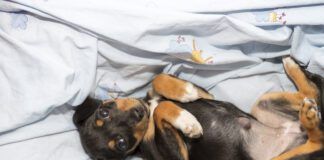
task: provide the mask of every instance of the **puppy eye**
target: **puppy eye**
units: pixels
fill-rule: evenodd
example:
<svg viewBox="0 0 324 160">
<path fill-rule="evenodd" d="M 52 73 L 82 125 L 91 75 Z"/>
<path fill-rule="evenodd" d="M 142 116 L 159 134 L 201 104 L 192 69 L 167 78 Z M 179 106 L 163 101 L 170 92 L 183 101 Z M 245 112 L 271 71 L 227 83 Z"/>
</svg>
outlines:
<svg viewBox="0 0 324 160">
<path fill-rule="evenodd" d="M 105 108 L 100 108 L 99 111 L 99 117 L 102 118 L 108 118 L 109 116 L 109 110 Z"/>
<path fill-rule="evenodd" d="M 127 150 L 128 146 L 128 145 L 125 139 L 121 137 L 118 137 L 116 141 L 116 148 L 119 150 L 123 152 Z"/>
</svg>

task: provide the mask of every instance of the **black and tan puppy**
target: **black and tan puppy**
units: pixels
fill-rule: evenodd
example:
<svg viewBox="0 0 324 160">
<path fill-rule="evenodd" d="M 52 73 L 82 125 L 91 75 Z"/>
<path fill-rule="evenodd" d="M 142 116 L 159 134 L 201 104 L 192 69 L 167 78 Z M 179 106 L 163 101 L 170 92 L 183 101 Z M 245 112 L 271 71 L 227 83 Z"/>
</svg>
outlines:
<svg viewBox="0 0 324 160">
<path fill-rule="evenodd" d="M 308 159 L 323 158 L 322 150 L 323 146 L 323 133 L 320 128 L 318 105 L 323 105 L 323 91 L 320 85 L 323 81 L 321 77 L 308 73 L 309 77 L 318 85 L 308 80 L 297 64 L 290 58 L 285 58 L 284 63 L 287 74 L 295 83 L 299 90 L 295 93 L 270 93 L 263 95 L 253 108 L 252 115 L 246 114 L 230 103 L 213 100 L 211 95 L 190 83 L 164 74 L 158 76 L 152 81 L 153 90 L 145 100 L 131 99 L 119 99 L 103 102 L 89 98 L 84 103 L 78 107 L 74 116 L 74 121 L 80 132 L 81 140 L 84 148 L 93 159 L 103 160 L 112 159 L 123 159 L 128 155 L 137 152 L 145 159 L 160 160 L 185 160 L 189 159 L 194 160 L 267 160 L 274 159 L 278 160 L 295 158 L 299 159 L 304 158 Z M 300 124 L 304 129 L 300 130 Z"/>
<path fill-rule="evenodd" d="M 163 98 L 159 95 L 154 95 L 152 90 L 144 100 L 129 98 L 124 98 L 107 101 L 101 101 L 88 97 L 85 102 L 77 108 L 76 112 L 73 118 L 74 122 L 79 130 L 82 144 L 87 153 L 94 159 L 98 160 L 115 159 L 123 159 L 135 151 L 140 146 L 142 155 L 149 159 L 165 159 L 159 152 L 154 138 L 156 129 L 153 117 L 155 109 Z M 203 131 L 201 125 L 194 116 L 185 110 L 175 106 L 167 106 L 163 109 L 155 113 L 156 117 L 169 124 L 168 128 L 172 129 L 176 134 L 171 136 L 169 140 L 183 141 L 175 129 L 179 130 L 188 137 L 193 138 L 201 136 Z M 175 99 L 183 102 L 187 102 L 202 98 L 209 99 L 213 97 L 201 89 L 187 82 L 175 78 L 165 74 L 162 74 L 155 78 L 155 87 L 162 91 L 166 97 Z M 181 144 L 182 148 L 174 148 L 176 153 L 180 149 L 181 156 L 188 157 L 186 148 Z M 161 86 L 157 82 L 159 81 L 162 83 L 169 83 L 165 86 Z M 162 105 L 168 102 L 161 102 Z M 158 126 L 157 128 L 165 126 Z"/>
</svg>

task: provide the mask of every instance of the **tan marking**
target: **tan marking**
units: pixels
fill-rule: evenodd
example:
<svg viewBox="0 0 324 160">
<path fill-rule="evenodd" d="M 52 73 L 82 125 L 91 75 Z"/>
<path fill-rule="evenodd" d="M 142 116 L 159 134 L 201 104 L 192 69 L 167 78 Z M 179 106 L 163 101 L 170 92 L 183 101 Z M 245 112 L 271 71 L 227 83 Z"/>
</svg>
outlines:
<svg viewBox="0 0 324 160">
<path fill-rule="evenodd" d="M 152 141 L 154 139 L 155 131 L 155 125 L 153 115 L 154 111 L 158 104 L 158 102 L 160 98 L 156 96 L 156 94 L 152 89 L 149 94 L 151 94 L 150 97 L 151 95 L 151 100 L 149 100 L 150 106 L 146 106 L 148 107 L 150 111 L 150 115 L 148 124 L 148 128 L 147 129 L 144 137 L 144 141 L 149 142 L 147 141 Z"/>
<path fill-rule="evenodd" d="M 291 150 L 277 157 L 272 159 L 273 160 L 287 160 L 294 157 L 305 154 L 308 154 L 319 150 L 323 148 L 323 145 L 318 143 L 314 143 L 310 141 L 307 141 L 306 143 Z"/>
<path fill-rule="evenodd" d="M 256 104 L 257 104 L 261 101 L 269 101 L 279 99 L 283 99 L 287 100 L 290 104 L 289 108 L 290 107 L 295 110 L 298 111 L 299 111 L 303 103 L 303 99 L 306 97 L 302 94 L 297 92 L 296 93 L 288 92 L 270 92 L 272 93 L 267 93 L 260 97 Z M 253 108 L 252 111 L 253 113 Z"/>
<path fill-rule="evenodd" d="M 148 117 L 146 114 L 141 121 L 136 124 L 133 130 L 133 136 L 135 137 L 136 141 L 136 143 L 126 152 L 128 153 L 132 152 L 138 145 L 143 139 L 143 138 L 148 127 Z M 131 98 L 118 98 L 120 99 L 115 99 L 114 101 L 116 104 L 118 109 L 122 111 L 127 111 L 133 108 L 138 107 L 142 105 L 139 100 Z M 110 100 L 103 102 L 106 104 L 112 102 L 112 100 Z"/>
<path fill-rule="evenodd" d="M 177 118 L 179 117 L 180 113 L 183 109 L 177 106 L 177 105 L 170 101 L 163 101 L 159 103 L 159 104 L 156 108 L 154 112 L 154 120 L 157 126 L 157 127 L 162 128 L 162 122 L 165 121 L 173 125 Z"/>
<path fill-rule="evenodd" d="M 119 98 L 121 99 L 116 99 L 115 102 L 117 106 L 118 109 L 122 111 L 126 111 L 131 109 L 139 105 L 141 105 L 139 101 L 139 100 L 131 98 Z"/>
<path fill-rule="evenodd" d="M 292 80 L 296 85 L 299 91 L 298 92 L 309 98 L 312 98 L 317 100 L 318 91 L 315 84 L 308 80 L 303 72 L 298 65 L 292 58 L 288 57 L 283 59 L 283 63 L 287 74 Z"/>
<path fill-rule="evenodd" d="M 316 102 L 318 102 L 318 95 L 319 93 L 316 85 L 309 81 L 303 72 L 298 65 L 292 58 L 288 57 L 283 59 L 284 68 L 287 74 L 292 80 L 298 88 L 298 92 L 294 93 L 283 92 L 279 93 L 268 93 L 262 96 L 258 102 L 262 100 L 281 99 L 285 99 L 290 102 L 290 107 L 299 112 L 299 116 L 301 124 L 306 130 L 308 135 L 308 139 L 306 143 L 295 148 L 277 157 L 271 160 L 286 160 L 300 155 L 307 154 L 317 151 L 323 148 L 324 138 L 324 132 L 319 129 L 319 120 L 316 113 L 313 111 L 311 111 L 312 104 L 308 103 L 303 103 L 305 97 L 315 99 Z M 253 107 L 252 114 L 253 116 L 253 112 L 257 112 L 257 107 Z"/>
<path fill-rule="evenodd" d="M 188 160 L 189 159 L 188 152 L 186 145 L 181 137 L 175 128 L 170 125 L 170 124 L 162 122 L 163 124 L 163 128 L 160 128 L 161 132 L 162 130 L 163 132 L 164 128 L 168 128 L 170 131 L 171 129 L 171 131 L 175 137 L 178 144 L 179 150 L 180 148 L 180 153 L 182 156 L 184 160 Z"/>
<path fill-rule="evenodd" d="M 153 81 L 152 83 L 154 91 L 163 96 L 170 99 L 176 99 L 174 100 L 180 99 L 186 92 L 185 86 L 186 88 L 186 82 L 182 80 L 176 78 L 166 74 L 161 74 L 157 76 L 156 76 Z"/>
<path fill-rule="evenodd" d="M 288 107 L 296 111 L 299 111 L 303 103 L 304 96 L 301 94 L 297 92 L 298 93 L 284 92 L 274 92 L 272 93 L 267 93 L 260 97 L 252 108 L 251 113 L 257 120 L 270 126 L 275 127 L 280 127 L 282 123 L 283 119 L 279 118 L 280 117 L 273 119 L 270 117 L 277 117 L 276 113 L 272 112 L 270 108 L 272 107 L 267 104 L 267 105 L 266 109 L 260 106 L 260 102 L 265 101 L 265 102 L 270 101 L 274 101 L 278 99 L 284 99 L 288 101 L 289 105 L 284 107 Z"/>
<path fill-rule="evenodd" d="M 148 127 L 144 136 L 143 140 L 146 141 L 150 141 L 154 138 L 155 132 L 155 127 L 154 123 L 153 116 L 150 116 Z"/>
<path fill-rule="evenodd" d="M 299 91 L 294 93 L 290 92 L 279 92 L 267 93 L 260 97 L 256 104 L 263 100 L 267 100 L 284 99 L 288 101 L 290 104 L 289 108 L 290 107 L 298 112 L 301 108 L 303 103 L 304 98 L 306 97 L 315 99 L 317 102 L 318 95 L 318 91 L 315 85 L 307 79 L 305 75 L 301 70 L 299 66 L 289 57 L 288 58 L 284 58 L 283 61 L 284 67 L 287 74 L 293 81 L 296 85 L 299 90 L 297 90 Z M 255 106 L 252 110 L 252 114 L 253 116 L 258 109 L 255 104 Z"/>
<path fill-rule="evenodd" d="M 152 84 L 154 91 L 159 94 L 169 99 L 180 101 L 181 101 L 181 98 L 185 96 L 184 95 L 188 94 L 186 90 L 187 84 L 191 82 L 189 82 L 176 78 L 167 74 L 159 74 L 153 79 Z M 213 96 L 201 89 L 200 88 L 193 85 L 198 91 L 198 95 L 200 98 L 213 99 Z"/>
<path fill-rule="evenodd" d="M 313 108 L 317 105 L 315 101 L 315 98 L 317 98 L 317 90 L 315 93 L 311 85 L 310 86 L 308 82 L 306 84 L 307 79 L 301 76 L 294 75 L 293 80 L 295 80 L 295 82 L 299 89 L 303 89 L 304 90 L 300 93 L 302 97 L 309 96 L 314 99 L 314 103 L 309 100 L 303 100 L 303 104 L 299 111 L 299 117 L 301 124 L 306 130 L 308 135 L 308 139 L 306 143 L 295 148 L 273 159 L 274 160 L 285 160 L 301 155 L 307 154 L 323 149 L 324 137 L 324 132 L 319 129 L 319 126 L 320 120 L 317 113 L 318 111 Z M 290 73 L 288 74 L 296 74 L 300 71 L 299 67 L 293 66 L 295 70 L 291 70 L 290 66 L 286 66 L 286 70 L 288 68 Z M 303 88 L 306 86 L 304 85 L 309 85 L 308 88 Z"/>
<path fill-rule="evenodd" d="M 147 115 L 145 115 L 141 121 L 137 123 L 133 131 L 134 134 L 133 134 L 136 140 L 136 142 L 131 149 L 130 149 L 126 152 L 129 153 L 133 151 L 143 139 L 147 131 L 148 127 L 149 119 Z"/>
<path fill-rule="evenodd" d="M 110 150 L 115 150 L 115 146 L 116 142 L 113 140 L 112 140 L 108 142 L 108 148 L 112 149 Z"/>
<path fill-rule="evenodd" d="M 148 126 L 147 123 L 147 118 L 146 120 L 142 120 L 141 122 L 137 124 L 134 130 L 134 137 L 139 141 L 141 141 Z"/>
<path fill-rule="evenodd" d="M 98 127 L 102 127 L 104 123 L 104 121 L 102 120 L 97 119 L 96 122 L 96 126 Z"/>
<path fill-rule="evenodd" d="M 149 123 L 149 120 L 146 115 L 135 127 L 134 130 L 134 137 L 135 137 L 137 141 L 135 145 L 133 146 L 135 147 L 142 141 L 147 131 Z"/>
</svg>

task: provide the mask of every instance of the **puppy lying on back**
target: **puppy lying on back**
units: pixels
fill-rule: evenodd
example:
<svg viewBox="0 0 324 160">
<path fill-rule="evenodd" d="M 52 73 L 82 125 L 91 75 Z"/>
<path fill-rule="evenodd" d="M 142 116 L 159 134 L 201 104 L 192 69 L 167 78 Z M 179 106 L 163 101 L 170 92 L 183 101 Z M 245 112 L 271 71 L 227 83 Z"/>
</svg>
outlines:
<svg viewBox="0 0 324 160">
<path fill-rule="evenodd" d="M 254 107 L 252 115 L 245 113 L 232 104 L 227 102 L 212 100 L 212 96 L 200 88 L 190 83 L 165 74 L 158 75 L 152 82 L 153 90 L 145 99 L 124 98 L 106 101 L 101 101 L 89 98 L 77 108 L 74 118 L 74 122 L 79 130 L 83 147 L 90 157 L 97 160 L 122 159 L 136 152 L 145 159 L 154 160 L 196 160 L 260 160 L 302 158 L 314 159 L 314 157 L 323 158 L 322 150 L 323 146 L 323 133 L 319 127 L 319 113 L 317 104 L 321 102 L 324 91 L 307 79 L 296 63 L 291 58 L 285 58 L 284 63 L 285 69 L 288 75 L 296 84 L 299 90 L 295 93 L 268 93 L 261 97 Z M 323 79 L 316 75 L 312 75 L 314 79 Z M 300 131 L 300 124 L 305 129 Z"/>
<path fill-rule="evenodd" d="M 134 152 L 139 146 L 143 158 L 150 159 L 165 159 L 158 149 L 159 144 L 156 143 L 155 138 L 156 130 L 160 127 L 164 127 L 154 122 L 154 114 L 156 120 L 159 119 L 170 124 L 168 128 L 172 127 L 172 131 L 177 132 L 176 129 L 180 130 L 185 135 L 190 138 L 200 137 L 203 133 L 202 127 L 195 117 L 187 111 L 179 107 L 173 106 L 164 107 L 157 112 L 155 110 L 159 103 L 166 98 L 177 100 L 180 102 L 188 102 L 196 100 L 200 98 L 211 99 L 214 97 L 202 89 L 197 87 L 190 83 L 165 74 L 160 74 L 154 79 L 153 84 L 155 90 L 150 91 L 145 99 L 124 98 L 106 101 L 102 101 L 88 97 L 82 105 L 78 106 L 73 118 L 74 122 L 79 130 L 82 144 L 85 150 L 92 158 L 97 160 L 116 159 L 123 159 Z M 188 158 L 187 148 L 181 143 L 181 156 Z M 172 139 L 177 138 L 177 143 L 184 140 L 176 132 L 177 137 L 169 137 Z M 160 96 L 156 91 L 157 89 L 161 94 Z M 163 101 L 162 104 L 168 103 Z"/>
</svg>

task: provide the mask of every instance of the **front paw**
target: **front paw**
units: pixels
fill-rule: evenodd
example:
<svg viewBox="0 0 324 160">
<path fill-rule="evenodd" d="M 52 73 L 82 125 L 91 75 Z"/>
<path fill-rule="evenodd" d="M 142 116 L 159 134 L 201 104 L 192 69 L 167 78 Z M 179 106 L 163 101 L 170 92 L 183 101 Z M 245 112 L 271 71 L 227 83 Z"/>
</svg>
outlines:
<svg viewBox="0 0 324 160">
<path fill-rule="evenodd" d="M 184 135 L 190 138 L 198 138 L 203 135 L 203 130 L 201 125 L 198 121 L 192 114 L 185 110 L 182 110 L 180 114 L 176 120 L 174 125 L 177 129 L 181 130 Z"/>
</svg>

